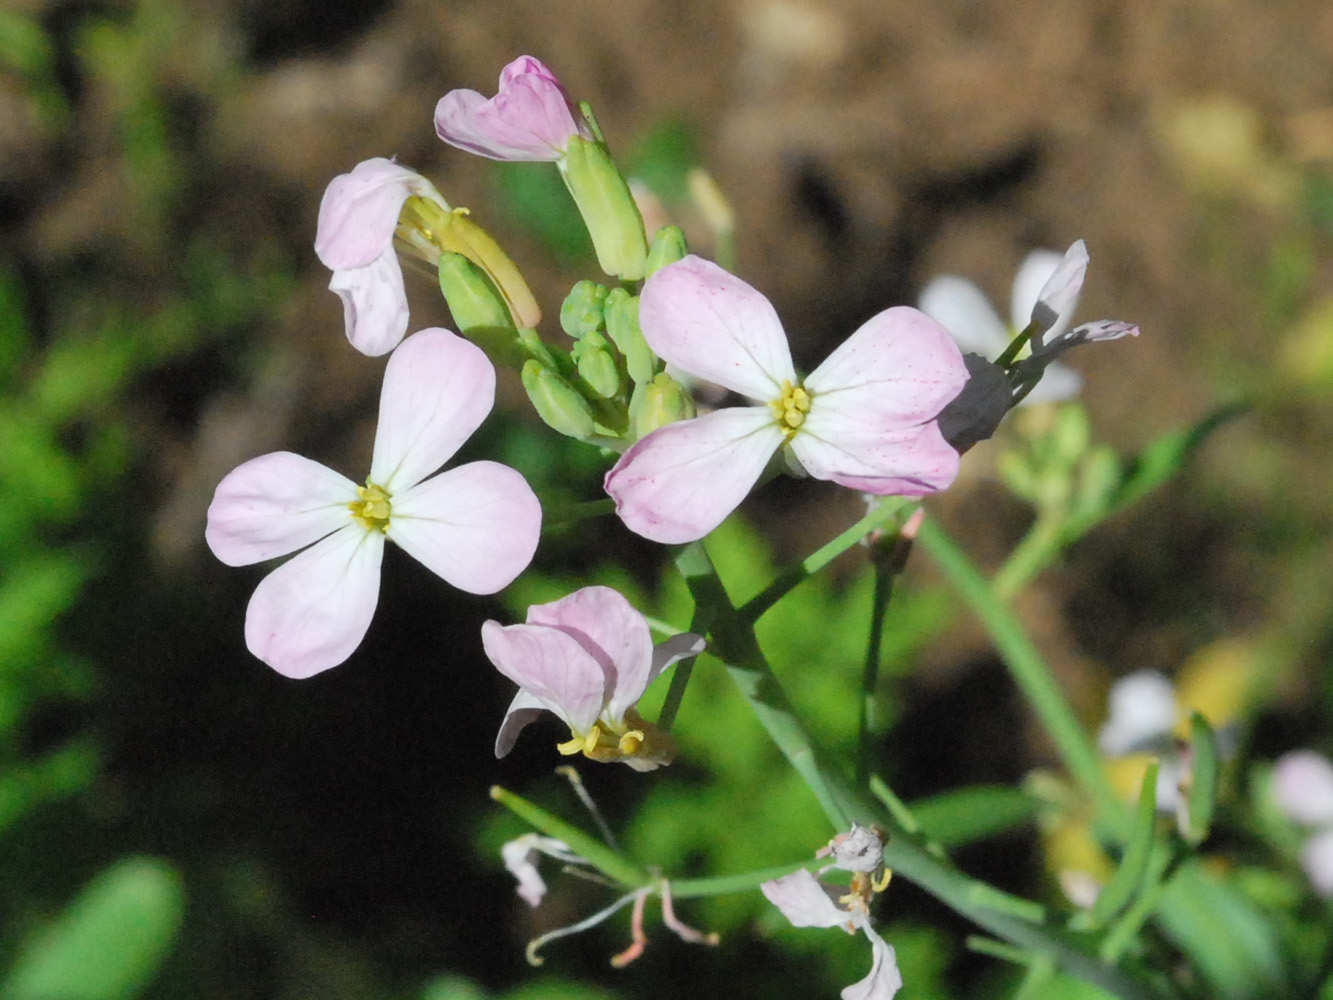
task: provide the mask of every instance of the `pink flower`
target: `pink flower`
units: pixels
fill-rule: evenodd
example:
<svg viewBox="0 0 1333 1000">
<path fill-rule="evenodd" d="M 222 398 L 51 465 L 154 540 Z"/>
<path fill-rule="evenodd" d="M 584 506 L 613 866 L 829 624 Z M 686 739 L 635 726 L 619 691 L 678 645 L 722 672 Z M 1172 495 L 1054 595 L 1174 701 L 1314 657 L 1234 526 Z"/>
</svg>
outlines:
<svg viewBox="0 0 1333 1000">
<path fill-rule="evenodd" d="M 209 509 L 206 538 L 213 553 L 227 565 L 246 565 L 305 549 L 262 579 L 248 606 L 245 630 L 249 651 L 287 677 L 304 678 L 342 663 L 355 649 L 367 631 L 377 603 L 384 539 L 391 539 L 447 582 L 470 593 L 490 594 L 509 584 L 530 563 L 540 532 L 541 510 L 535 495 L 519 473 L 495 462 L 478 461 L 426 478 L 452 456 L 493 408 L 495 372 L 479 348 L 445 330 L 428 328 L 407 338 L 387 363 L 370 474 L 364 488 L 314 461 L 284 451 L 244 462 L 221 480 Z"/>
<path fill-rule="evenodd" d="M 741 393 L 758 405 L 720 410 L 660 428 L 630 447 L 606 476 L 605 487 L 627 527 L 646 538 L 665 543 L 689 542 L 710 532 L 744 499 L 776 452 L 784 447 L 809 475 L 872 494 L 918 496 L 947 488 L 956 474 L 959 458 L 940 433 L 935 418 L 969 378 L 960 351 L 944 328 L 916 309 L 896 307 L 872 317 L 801 383 L 795 372 L 783 329 L 770 303 L 752 287 L 708 261 L 689 256 L 656 272 L 644 285 L 640 306 L 641 329 L 650 347 L 677 370 Z"/>
<path fill-rule="evenodd" d="M 618 592 L 602 586 L 585 587 L 555 602 L 529 607 L 526 624 L 506 626 L 488 620 L 482 627 L 483 648 L 494 666 L 521 687 L 508 710 L 496 740 L 496 757 L 508 755 L 520 731 L 545 710 L 553 712 L 570 727 L 571 739 L 557 748 L 565 755 L 580 753 L 597 761 L 621 760 L 638 770 L 650 770 L 670 762 L 675 752 L 670 736 L 641 719 L 634 707 L 650 683 L 670 664 L 703 650 L 703 638 L 686 632 L 653 647 L 647 622 Z"/>
<path fill-rule="evenodd" d="M 435 113 L 435 126 L 439 138 L 449 144 L 484 157 L 506 161 L 558 161 L 563 157 L 570 138 L 577 135 L 590 140 L 592 136 L 559 81 L 541 62 L 530 56 L 522 56 L 505 67 L 500 76 L 498 93 L 489 100 L 475 90 L 455 89 L 438 101 Z"/>
<path fill-rule="evenodd" d="M 408 326 L 408 307 L 401 268 L 392 242 L 405 201 L 413 195 L 434 203 L 446 214 L 450 208 L 432 184 L 418 173 L 382 157 L 360 162 L 350 173 L 339 175 L 327 186 L 320 207 L 315 249 L 321 261 L 334 271 L 329 287 L 343 299 L 347 338 L 358 350 L 373 357 L 389 352 L 402 340 Z"/>
</svg>

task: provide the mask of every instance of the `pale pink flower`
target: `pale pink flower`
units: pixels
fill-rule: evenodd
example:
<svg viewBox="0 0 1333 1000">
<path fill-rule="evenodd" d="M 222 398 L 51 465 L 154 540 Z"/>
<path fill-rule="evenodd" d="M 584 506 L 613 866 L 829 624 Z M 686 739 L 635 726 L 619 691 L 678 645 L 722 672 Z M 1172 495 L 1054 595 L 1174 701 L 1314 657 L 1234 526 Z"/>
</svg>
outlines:
<svg viewBox="0 0 1333 1000">
<path fill-rule="evenodd" d="M 445 213 L 450 208 L 430 181 L 413 171 L 383 157 L 360 162 L 350 173 L 337 176 L 327 187 L 320 206 L 315 248 L 320 260 L 334 272 L 329 287 L 343 300 L 347 338 L 358 350 L 373 357 L 389 352 L 402 340 L 408 326 L 408 307 L 401 268 L 393 243 L 404 201 L 414 195 L 436 204 Z"/>
<path fill-rule="evenodd" d="M 438 101 L 435 113 L 435 125 L 438 137 L 449 144 L 481 156 L 502 161 L 558 161 L 563 157 L 570 138 L 577 136 L 591 140 L 592 136 L 561 84 L 545 65 L 532 56 L 522 56 L 505 67 L 500 75 L 498 93 L 489 99 L 473 89 L 455 89 Z"/>
<path fill-rule="evenodd" d="M 908 307 L 891 308 L 870 319 L 802 382 L 795 373 L 782 325 L 768 300 L 749 285 L 709 261 L 691 255 L 656 272 L 643 286 L 639 318 L 645 339 L 657 355 L 682 372 L 723 386 L 754 401 L 756 405 L 722 409 L 660 428 L 630 447 L 606 477 L 605 486 L 627 527 L 646 538 L 667 543 L 689 542 L 710 532 L 744 499 L 776 452 L 783 447 L 808 475 L 876 495 L 919 496 L 947 488 L 956 474 L 959 457 L 941 435 L 935 418 L 968 380 L 961 354 L 946 330 L 923 313 Z"/>
<path fill-rule="evenodd" d="M 1273 795 L 1280 809 L 1294 821 L 1314 830 L 1302 846 L 1301 864 L 1316 891 L 1325 898 L 1333 898 L 1333 765 L 1327 757 L 1309 750 L 1285 753 L 1275 764 L 1273 775 Z"/>
<path fill-rule="evenodd" d="M 571 730 L 571 740 L 558 746 L 562 754 L 582 753 L 594 760 L 623 761 L 638 770 L 650 770 L 671 761 L 675 744 L 668 735 L 640 717 L 634 707 L 650 683 L 670 664 L 703 650 L 703 638 L 689 633 L 677 635 L 654 647 L 646 620 L 617 592 L 604 586 L 585 587 L 559 600 L 529 608 L 526 624 L 506 626 L 487 620 L 481 630 L 486 655 L 500 671 L 520 686 L 497 735 L 495 755 L 502 758 L 511 750 L 519 732 L 545 710 L 555 713 Z"/>
<path fill-rule="evenodd" d="M 242 464 L 221 480 L 209 509 L 206 538 L 213 553 L 227 565 L 245 565 L 304 550 L 261 580 L 248 606 L 245 630 L 248 649 L 278 672 L 293 678 L 307 677 L 343 662 L 364 638 L 377 604 L 381 561 L 386 537 L 448 582 L 469 593 L 490 594 L 509 584 L 530 563 L 540 533 L 540 504 L 521 474 L 490 461 L 473 462 L 427 478 L 455 453 L 493 408 L 495 371 L 479 348 L 443 329 L 428 329 L 408 337 L 388 361 L 381 396 L 378 428 L 369 477 L 364 488 L 316 462 L 288 452 L 270 453 Z"/>
</svg>

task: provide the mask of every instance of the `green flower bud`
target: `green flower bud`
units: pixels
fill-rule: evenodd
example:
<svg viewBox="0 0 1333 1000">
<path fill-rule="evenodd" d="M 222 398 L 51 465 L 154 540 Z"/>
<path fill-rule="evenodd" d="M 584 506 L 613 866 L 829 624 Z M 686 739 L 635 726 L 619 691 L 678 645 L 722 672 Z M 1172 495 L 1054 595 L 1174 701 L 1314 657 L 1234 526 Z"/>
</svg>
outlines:
<svg viewBox="0 0 1333 1000">
<path fill-rule="evenodd" d="M 648 382 L 641 383 L 636 386 L 630 405 L 630 419 L 635 440 L 640 439 L 657 429 L 679 420 L 692 418 L 695 414 L 695 408 L 689 393 L 677 382 L 667 374 L 661 373 Z"/>
<path fill-rule="evenodd" d="M 527 357 L 519 345 L 517 334 L 504 299 L 481 270 L 460 253 L 442 252 L 438 265 L 440 287 L 459 332 L 482 348 L 496 366 L 518 368 Z"/>
<path fill-rule="evenodd" d="M 654 237 L 648 255 L 646 265 L 646 275 L 650 277 L 660 268 L 683 258 L 688 251 L 684 235 L 679 227 L 672 225 L 660 227 Z"/>
<path fill-rule="evenodd" d="M 562 304 L 560 312 L 560 326 L 572 338 L 577 340 L 586 334 L 601 329 L 603 321 L 603 306 L 608 294 L 606 286 L 585 279 L 576 283 Z"/>
<path fill-rule="evenodd" d="M 645 274 L 647 247 L 642 219 L 625 181 L 615 166 L 605 146 L 597 141 L 575 136 L 569 139 L 564 158 L 559 163 L 562 175 L 589 231 L 599 263 L 605 273 L 627 280 L 640 280 Z"/>
<path fill-rule="evenodd" d="M 594 434 L 594 418 L 589 404 L 576 389 L 554 371 L 535 360 L 529 360 L 522 368 L 521 381 L 538 414 L 546 424 L 561 434 L 578 439 L 586 439 Z"/>
<path fill-rule="evenodd" d="M 639 323 L 639 299 L 618 287 L 609 293 L 606 300 L 604 314 L 607 334 L 625 358 L 629 375 L 636 384 L 650 381 L 657 372 L 657 359 L 643 337 Z"/>
<path fill-rule="evenodd" d="M 579 374 L 598 395 L 605 399 L 610 399 L 619 393 L 621 388 L 621 376 L 607 340 L 600 332 L 594 331 L 588 333 L 574 345 L 572 353 Z"/>
</svg>

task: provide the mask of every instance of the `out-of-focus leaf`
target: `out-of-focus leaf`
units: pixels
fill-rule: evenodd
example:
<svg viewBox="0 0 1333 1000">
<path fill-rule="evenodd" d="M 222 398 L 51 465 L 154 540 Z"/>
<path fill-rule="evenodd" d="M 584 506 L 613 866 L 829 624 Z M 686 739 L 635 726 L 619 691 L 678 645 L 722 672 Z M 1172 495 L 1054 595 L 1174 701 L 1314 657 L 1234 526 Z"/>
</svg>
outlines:
<svg viewBox="0 0 1333 1000">
<path fill-rule="evenodd" d="M 100 755 L 91 743 L 81 741 L 63 747 L 38 759 L 7 768 L 0 776 L 0 831 L 43 803 L 72 794 L 90 784 L 99 769 Z"/>
<path fill-rule="evenodd" d="M 1129 841 L 1126 847 L 1123 859 L 1109 882 L 1099 894 L 1091 912 L 1094 923 L 1103 924 L 1126 906 L 1136 895 L 1143 881 L 1151 851 L 1155 826 L 1156 792 L 1159 764 L 1155 761 L 1148 766 L 1144 776 Z"/>
<path fill-rule="evenodd" d="M 424 988 L 420 1000 L 488 1000 L 489 994 L 474 983 L 462 977 L 448 976 L 433 981 Z"/>
<path fill-rule="evenodd" d="M 1036 814 L 1039 804 L 1034 798 L 1019 790 L 1003 786 L 973 786 L 952 791 L 911 803 L 910 809 L 918 824 L 929 839 L 945 848 L 966 844 L 1022 826 Z"/>
<path fill-rule="evenodd" d="M 1216 797 L 1218 773 L 1218 754 L 1216 738 L 1211 727 L 1203 715 L 1196 711 L 1192 713 L 1190 721 L 1193 761 L 1191 785 L 1188 801 L 1186 828 L 1182 832 L 1182 836 L 1189 842 L 1196 845 L 1202 842 L 1207 836 L 1212 819 Z"/>
<path fill-rule="evenodd" d="M 117 862 L 94 877 L 55 922 L 25 945 L 0 989 L 0 1000 L 127 1000 L 141 993 L 174 943 L 181 921 L 184 902 L 180 876 L 168 863 L 149 857 L 128 857 Z"/>
<path fill-rule="evenodd" d="M 1122 486 L 1105 516 L 1128 507 L 1175 475 L 1212 433 L 1225 423 L 1247 412 L 1247 406 L 1231 404 L 1220 408 L 1195 425 L 1171 432 L 1155 440 L 1128 464 Z"/>
</svg>

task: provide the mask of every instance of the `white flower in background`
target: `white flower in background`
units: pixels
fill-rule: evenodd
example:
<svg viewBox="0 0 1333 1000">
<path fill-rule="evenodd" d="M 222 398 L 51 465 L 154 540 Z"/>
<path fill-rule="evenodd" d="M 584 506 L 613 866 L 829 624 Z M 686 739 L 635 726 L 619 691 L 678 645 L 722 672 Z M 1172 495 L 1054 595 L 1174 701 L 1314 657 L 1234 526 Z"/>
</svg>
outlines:
<svg viewBox="0 0 1333 1000">
<path fill-rule="evenodd" d="M 1309 750 L 1288 752 L 1276 762 L 1273 775 L 1273 794 L 1280 809 L 1295 822 L 1313 831 L 1304 844 L 1301 853 L 1301 864 L 1316 891 L 1325 898 L 1333 898 L 1333 765 L 1327 757 Z"/>
</svg>

